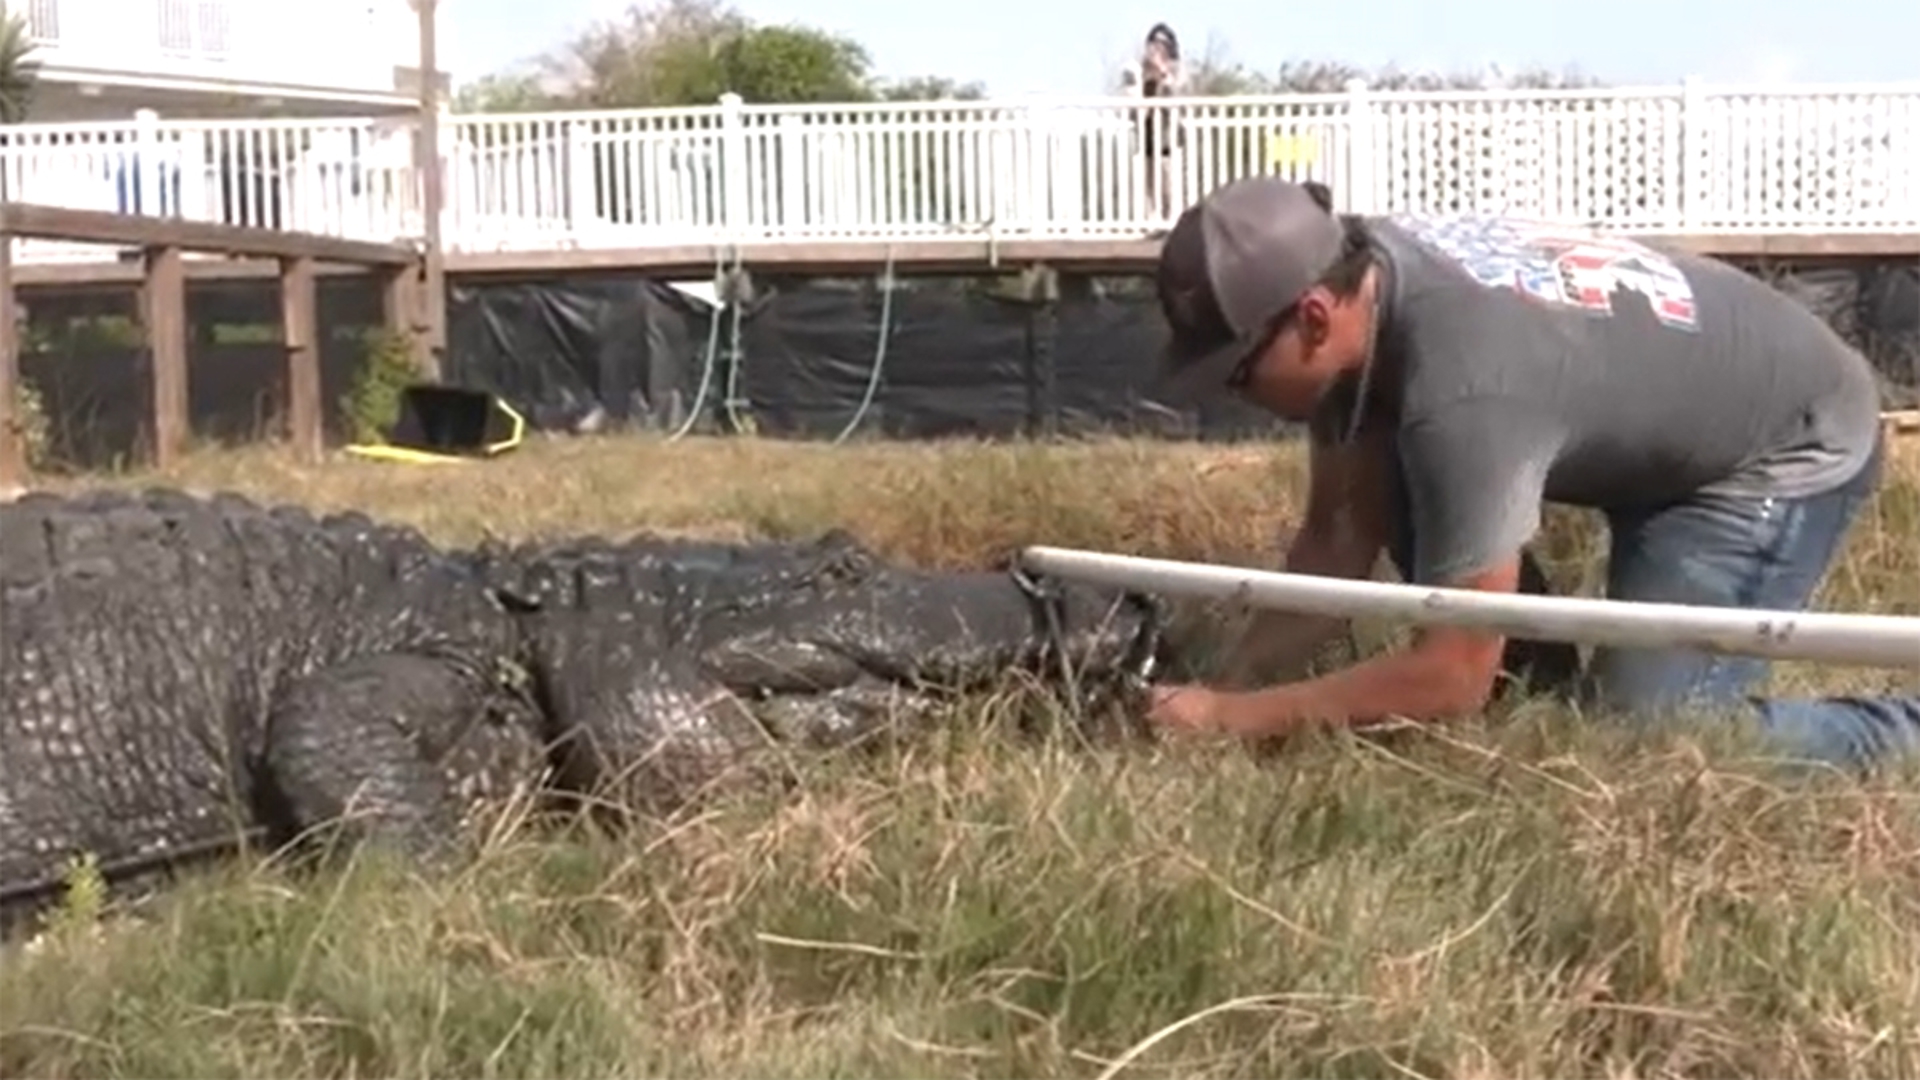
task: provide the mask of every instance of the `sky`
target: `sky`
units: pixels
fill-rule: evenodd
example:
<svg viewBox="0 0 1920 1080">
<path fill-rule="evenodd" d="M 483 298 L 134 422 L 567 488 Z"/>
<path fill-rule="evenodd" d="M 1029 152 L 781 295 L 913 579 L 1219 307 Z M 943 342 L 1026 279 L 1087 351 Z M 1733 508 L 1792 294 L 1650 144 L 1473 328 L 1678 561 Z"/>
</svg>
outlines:
<svg viewBox="0 0 1920 1080">
<path fill-rule="evenodd" d="M 978 0 L 935 4 L 908 18 L 916 0 L 733 0 L 736 8 L 760 23 L 799 22 L 846 34 L 866 44 L 882 76 L 937 75 L 984 82 L 992 95 L 1100 93 L 1111 89 L 1121 65 L 1156 21 L 1168 21 L 1189 57 L 1205 52 L 1210 42 L 1230 59 L 1264 71 L 1291 59 L 1340 60 L 1366 67 L 1457 70 L 1488 66 L 1573 68 L 1613 83 L 1673 83 L 1691 74 L 1712 82 L 1857 82 L 1920 80 L 1920 2 L 1908 0 L 1620 0 L 1569 6 L 1532 0 L 1284 0 Z M 457 85 L 558 45 L 596 19 L 617 15 L 626 0 L 440 0 L 440 51 Z"/>
</svg>

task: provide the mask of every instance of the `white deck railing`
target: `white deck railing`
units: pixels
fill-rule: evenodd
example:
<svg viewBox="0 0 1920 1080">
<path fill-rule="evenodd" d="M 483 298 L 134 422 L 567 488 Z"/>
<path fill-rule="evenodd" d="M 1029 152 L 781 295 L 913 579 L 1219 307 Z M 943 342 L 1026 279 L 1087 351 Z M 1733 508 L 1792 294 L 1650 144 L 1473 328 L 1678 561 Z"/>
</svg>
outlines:
<svg viewBox="0 0 1920 1080">
<path fill-rule="evenodd" d="M 1366 212 L 1504 211 L 1641 232 L 1769 233 L 1920 232 L 1920 87 L 1715 87 L 1686 86 L 1565 91 L 1377 92 L 1159 101 L 1101 98 L 859 105 L 743 106 L 451 117 L 442 129 L 447 201 L 442 233 L 450 252 L 818 241 L 1133 237 L 1166 227 L 1171 211 L 1230 178 L 1266 171 L 1327 182 L 1343 208 Z M 0 130 L 0 181 L 8 198 L 377 238 L 412 238 L 422 233 L 409 120 L 180 121 L 149 118 L 123 124 L 30 124 Z M 1153 124 L 1171 133 L 1163 202 L 1142 144 Z M 82 257 L 73 245 L 21 244 L 22 260 Z"/>
</svg>

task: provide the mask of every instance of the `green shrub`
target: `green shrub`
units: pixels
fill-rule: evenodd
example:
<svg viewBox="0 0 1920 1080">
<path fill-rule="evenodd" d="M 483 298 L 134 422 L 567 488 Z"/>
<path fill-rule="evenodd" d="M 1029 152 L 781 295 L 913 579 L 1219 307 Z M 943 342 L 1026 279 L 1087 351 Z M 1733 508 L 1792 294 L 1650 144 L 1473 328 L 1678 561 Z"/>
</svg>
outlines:
<svg viewBox="0 0 1920 1080">
<path fill-rule="evenodd" d="M 401 393 L 407 386 L 421 381 L 406 335 L 384 328 L 377 328 L 363 335 L 364 354 L 341 404 L 350 437 L 356 443 L 381 443 L 397 418 Z"/>
<path fill-rule="evenodd" d="M 52 431 L 43 396 L 32 382 L 23 378 L 17 383 L 15 407 L 17 422 L 20 428 L 24 453 L 29 466 L 39 468 L 45 464 L 51 451 Z"/>
</svg>

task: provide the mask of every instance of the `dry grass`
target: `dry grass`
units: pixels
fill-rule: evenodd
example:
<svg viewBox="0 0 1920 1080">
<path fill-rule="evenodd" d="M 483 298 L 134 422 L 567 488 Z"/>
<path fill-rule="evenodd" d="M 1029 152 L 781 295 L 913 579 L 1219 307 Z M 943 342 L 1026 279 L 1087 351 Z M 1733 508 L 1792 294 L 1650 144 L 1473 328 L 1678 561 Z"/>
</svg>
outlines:
<svg viewBox="0 0 1920 1080">
<path fill-rule="evenodd" d="M 1637 745 L 1527 704 L 1468 727 L 1393 744 L 1335 738 L 1265 765 L 1215 748 L 1103 753 L 995 739 L 995 702 L 958 714 L 948 735 L 869 761 L 825 764 L 796 798 L 742 797 L 629 837 L 500 838 L 460 877 L 427 881 L 371 860 L 313 879 L 258 865 L 193 879 L 140 919 L 69 920 L 34 950 L 0 953 L 0 1076 L 1121 1075 L 1127 1076 L 1903 1076 L 1920 1070 L 1920 816 L 1903 779 L 1781 781 L 1718 748 L 1676 739 Z M 607 439 L 534 444 L 513 461 L 439 470 L 344 462 L 302 471 L 270 451 L 208 455 L 183 467 L 177 481 L 407 519 L 448 540 L 594 529 L 784 534 L 843 523 L 885 551 L 935 565 L 975 564 L 1036 541 L 1225 560 L 1262 559 L 1301 493 L 1295 452 L 1157 445 L 842 447 Z M 1920 611 L 1920 452 L 1907 447 L 1820 603 L 1855 610 Z M 1576 515 L 1561 515 L 1545 547 L 1562 588 L 1591 589 L 1596 539 Z M 1783 683 L 1873 686 L 1886 676 L 1800 670 Z"/>
</svg>

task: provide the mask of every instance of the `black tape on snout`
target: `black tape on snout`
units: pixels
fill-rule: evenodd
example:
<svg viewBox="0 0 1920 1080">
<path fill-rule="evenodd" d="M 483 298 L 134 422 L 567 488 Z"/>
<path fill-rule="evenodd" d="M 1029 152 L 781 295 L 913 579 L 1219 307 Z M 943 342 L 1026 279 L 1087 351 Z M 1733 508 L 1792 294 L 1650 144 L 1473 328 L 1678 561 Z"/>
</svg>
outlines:
<svg viewBox="0 0 1920 1080">
<path fill-rule="evenodd" d="M 1162 663 L 1165 644 L 1166 612 L 1163 604 L 1148 594 L 1128 591 L 1122 596 L 1121 605 L 1138 613 L 1139 629 L 1123 660 L 1121 673 L 1124 678 L 1137 681 L 1142 692 L 1159 672 Z"/>
<path fill-rule="evenodd" d="M 1078 688 L 1065 631 L 1065 596 L 1061 591 L 1017 564 L 1009 567 L 1008 572 L 1027 599 L 1033 611 L 1034 620 L 1042 631 L 1041 666 L 1057 665 L 1066 684 L 1077 700 Z"/>
<path fill-rule="evenodd" d="M 1066 631 L 1066 596 L 1064 587 L 1016 566 L 1008 571 L 1034 607 L 1036 622 L 1043 628 L 1042 666 L 1057 666 L 1071 698 L 1083 710 L 1094 711 L 1108 702 L 1098 698 L 1107 697 L 1121 704 L 1130 718 L 1141 714 L 1153 679 L 1159 672 L 1164 644 L 1164 610 L 1149 594 L 1124 592 L 1109 611 L 1109 618 L 1125 610 L 1137 614 L 1138 628 L 1111 677 L 1097 682 L 1096 687 L 1110 692 L 1091 699 L 1083 694 Z"/>
</svg>

